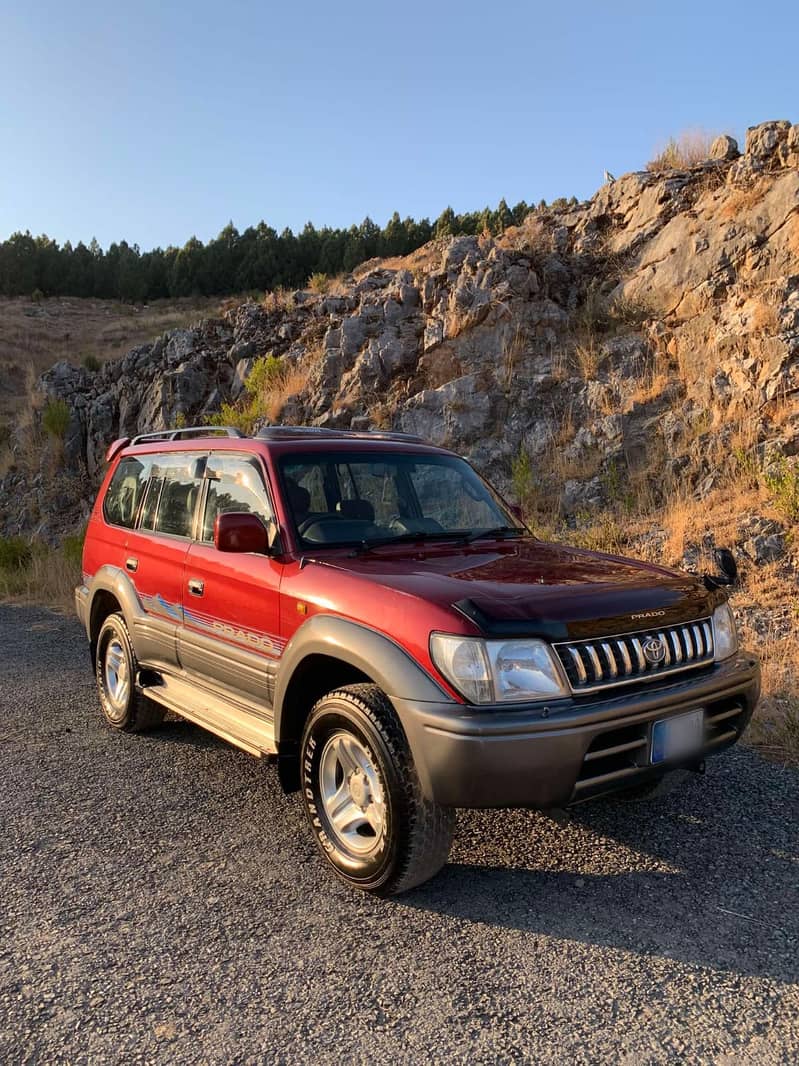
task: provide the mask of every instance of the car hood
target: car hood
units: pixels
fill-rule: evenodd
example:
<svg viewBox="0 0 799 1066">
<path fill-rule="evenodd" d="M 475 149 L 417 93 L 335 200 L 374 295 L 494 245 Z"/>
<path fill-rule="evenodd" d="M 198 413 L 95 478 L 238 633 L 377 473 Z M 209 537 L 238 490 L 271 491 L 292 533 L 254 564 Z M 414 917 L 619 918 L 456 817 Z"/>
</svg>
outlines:
<svg viewBox="0 0 799 1066">
<path fill-rule="evenodd" d="M 648 563 L 530 539 L 476 543 L 466 546 L 444 544 L 388 547 L 354 556 L 350 554 L 315 560 L 347 570 L 380 585 L 455 610 L 471 619 L 484 633 L 500 635 L 525 634 L 557 639 L 580 639 L 599 635 L 640 631 L 708 616 L 725 594 L 708 590 L 701 578 Z"/>
</svg>

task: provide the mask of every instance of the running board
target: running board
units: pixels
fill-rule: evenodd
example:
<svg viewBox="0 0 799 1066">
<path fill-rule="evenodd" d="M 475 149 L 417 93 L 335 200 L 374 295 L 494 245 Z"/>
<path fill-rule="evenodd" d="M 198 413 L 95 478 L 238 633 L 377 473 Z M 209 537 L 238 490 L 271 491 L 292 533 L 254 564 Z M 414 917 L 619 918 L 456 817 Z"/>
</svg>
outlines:
<svg viewBox="0 0 799 1066">
<path fill-rule="evenodd" d="M 253 755 L 276 754 L 273 723 L 262 718 L 262 712 L 255 708 L 249 709 L 246 704 L 233 702 L 205 689 L 196 682 L 169 675 L 154 675 L 149 671 L 140 671 L 138 688 L 150 699 L 160 704 L 181 717 L 189 720 Z M 145 677 L 153 683 L 142 683 Z"/>
</svg>

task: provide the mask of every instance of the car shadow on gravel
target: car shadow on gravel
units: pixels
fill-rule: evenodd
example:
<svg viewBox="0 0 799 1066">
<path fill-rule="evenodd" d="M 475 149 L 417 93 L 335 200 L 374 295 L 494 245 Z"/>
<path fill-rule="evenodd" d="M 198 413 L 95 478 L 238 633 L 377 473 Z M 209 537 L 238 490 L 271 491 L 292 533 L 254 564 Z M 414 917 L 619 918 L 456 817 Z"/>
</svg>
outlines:
<svg viewBox="0 0 799 1066">
<path fill-rule="evenodd" d="M 675 794 L 650 802 L 600 801 L 575 810 L 569 822 L 558 824 L 536 812 L 513 811 L 462 812 L 450 862 L 436 879 L 401 898 L 397 904 L 475 922 L 537 933 L 746 975 L 767 976 L 786 982 L 799 981 L 799 842 L 795 816 L 799 806 L 799 774 L 766 763 L 751 751 L 738 750 L 725 759 L 723 768 L 703 779 L 692 777 Z"/>
<path fill-rule="evenodd" d="M 169 714 L 164 723 L 156 728 L 142 735 L 141 739 L 195 748 L 199 750 L 218 749 L 225 751 L 230 750 L 231 745 L 207 730 L 175 715 Z"/>
</svg>

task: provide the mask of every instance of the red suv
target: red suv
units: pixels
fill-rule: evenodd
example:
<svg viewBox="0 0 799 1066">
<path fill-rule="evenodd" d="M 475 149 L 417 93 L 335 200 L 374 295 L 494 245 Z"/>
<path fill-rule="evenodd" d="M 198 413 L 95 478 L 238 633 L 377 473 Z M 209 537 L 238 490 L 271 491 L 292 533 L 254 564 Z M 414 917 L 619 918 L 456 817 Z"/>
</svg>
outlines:
<svg viewBox="0 0 799 1066">
<path fill-rule="evenodd" d="M 109 469 L 89 522 L 76 605 L 89 640 L 103 715 L 113 728 L 133 732 L 157 725 L 170 710 L 254 754 L 276 756 L 283 788 L 300 791 L 318 847 L 338 875 L 351 885 L 384 895 L 406 890 L 432 876 L 447 859 L 457 807 L 565 807 L 608 792 L 651 789 L 674 767 L 703 769 L 705 757 L 735 744 L 750 718 L 759 693 L 759 663 L 739 647 L 721 576 L 699 578 L 641 562 L 542 542 L 530 534 L 511 509 L 460 456 L 400 434 L 354 433 L 283 427 L 248 438 L 234 430 L 182 429 L 117 441 L 108 450 Z"/>
</svg>

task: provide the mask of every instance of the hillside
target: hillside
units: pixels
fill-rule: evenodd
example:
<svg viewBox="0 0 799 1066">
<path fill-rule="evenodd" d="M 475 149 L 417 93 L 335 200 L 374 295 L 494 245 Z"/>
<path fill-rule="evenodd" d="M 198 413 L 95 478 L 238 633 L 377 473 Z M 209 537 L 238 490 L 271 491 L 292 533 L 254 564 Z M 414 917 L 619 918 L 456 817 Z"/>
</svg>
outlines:
<svg viewBox="0 0 799 1066">
<path fill-rule="evenodd" d="M 106 300 L 63 297 L 37 298 L 0 296 L 0 439 L 22 403 L 26 403 L 30 387 L 43 372 L 59 360 L 92 365 L 118 357 L 134 345 L 143 343 L 166 330 L 189 325 L 217 309 L 218 301 L 201 298 L 174 300 L 160 300 L 150 304 L 124 304 Z"/>
<path fill-rule="evenodd" d="M 793 674 L 798 651 L 796 526 L 799 500 L 799 126 L 774 121 L 749 130 L 743 155 L 728 137 L 715 141 L 711 158 L 688 168 L 629 174 L 602 187 L 587 204 L 534 213 L 498 237 L 467 236 L 433 241 L 405 258 L 369 262 L 325 292 L 274 293 L 189 329 L 174 330 L 93 372 L 61 362 L 43 375 L 36 391 L 36 410 L 21 419 L 11 437 L 8 471 L 0 484 L 0 534 L 34 534 L 51 541 L 83 522 L 102 467 L 103 448 L 116 436 L 216 418 L 253 428 L 268 421 L 401 429 L 457 449 L 524 505 L 537 531 L 593 546 L 648 556 L 691 568 L 707 565 L 708 548 L 721 543 L 735 547 L 745 576 L 736 604 L 749 634 L 765 654 L 768 694 L 763 739 L 781 750 L 799 742 L 799 700 Z"/>
</svg>

